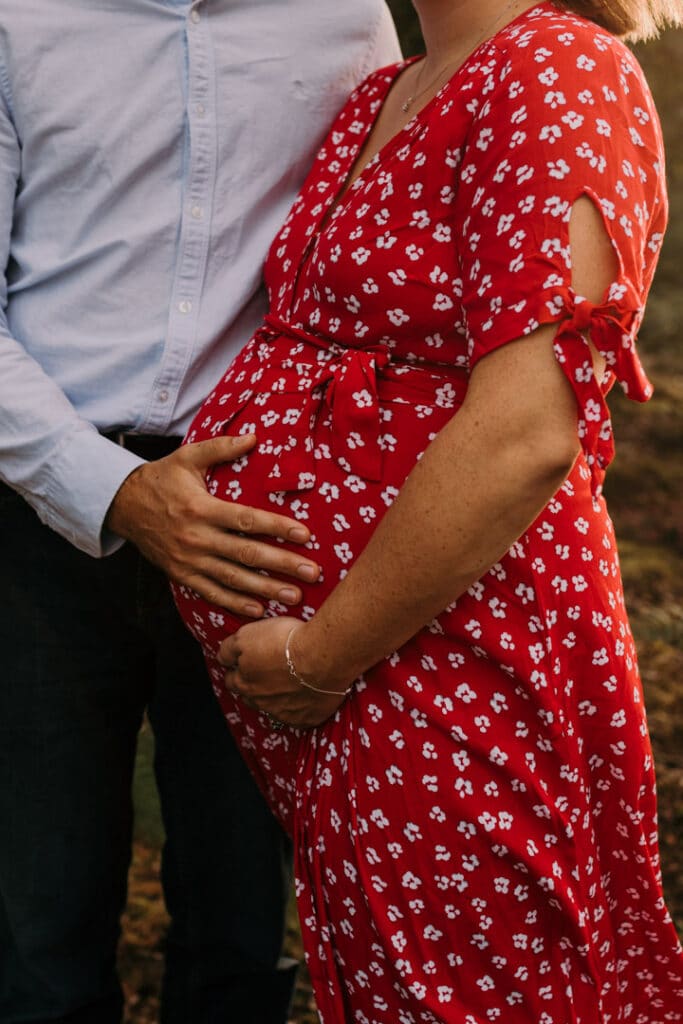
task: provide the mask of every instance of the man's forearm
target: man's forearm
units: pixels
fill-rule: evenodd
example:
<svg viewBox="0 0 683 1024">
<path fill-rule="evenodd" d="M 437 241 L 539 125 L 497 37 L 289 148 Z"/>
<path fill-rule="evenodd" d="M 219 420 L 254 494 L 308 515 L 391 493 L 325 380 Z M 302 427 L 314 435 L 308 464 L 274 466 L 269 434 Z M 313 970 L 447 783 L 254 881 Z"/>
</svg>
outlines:
<svg viewBox="0 0 683 1024">
<path fill-rule="evenodd" d="M 103 548 L 103 523 L 112 498 L 128 474 L 140 464 L 141 459 L 99 435 L 94 426 L 80 417 L 63 392 L 10 334 L 4 318 L 0 318 L 0 477 L 25 497 L 43 522 L 86 553 L 98 558 L 121 543 L 112 536 Z"/>
</svg>

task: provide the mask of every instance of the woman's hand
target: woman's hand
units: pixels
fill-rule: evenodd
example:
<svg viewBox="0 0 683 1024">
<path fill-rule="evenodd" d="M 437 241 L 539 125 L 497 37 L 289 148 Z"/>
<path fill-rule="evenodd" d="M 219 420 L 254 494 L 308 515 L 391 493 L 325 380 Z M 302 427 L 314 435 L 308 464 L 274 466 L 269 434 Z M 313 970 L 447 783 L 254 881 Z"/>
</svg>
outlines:
<svg viewBox="0 0 683 1024">
<path fill-rule="evenodd" d="M 265 619 L 242 627 L 222 643 L 217 656 L 226 669 L 225 684 L 227 689 L 241 697 L 248 705 L 266 713 L 276 721 L 293 727 L 307 729 L 320 725 L 335 713 L 346 697 L 341 686 L 339 694 L 320 694 L 302 685 L 289 673 L 284 649 L 291 630 L 296 629 L 297 643 L 303 642 L 306 628 L 299 620 L 287 617 Z M 325 687 L 325 683 L 310 679 L 312 685 Z"/>
</svg>

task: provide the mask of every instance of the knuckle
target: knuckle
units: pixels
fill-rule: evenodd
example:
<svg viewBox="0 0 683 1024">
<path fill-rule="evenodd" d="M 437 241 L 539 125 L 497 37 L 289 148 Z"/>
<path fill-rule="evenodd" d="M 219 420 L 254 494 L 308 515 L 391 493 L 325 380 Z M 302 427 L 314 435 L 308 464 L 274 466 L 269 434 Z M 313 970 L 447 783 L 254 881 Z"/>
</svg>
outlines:
<svg viewBox="0 0 683 1024">
<path fill-rule="evenodd" d="M 169 579 L 175 586 L 184 590 L 192 590 L 196 592 L 196 588 L 193 583 L 192 578 L 184 570 L 169 563 L 159 565 Z"/>
<path fill-rule="evenodd" d="M 187 496 L 185 503 L 184 515 L 195 520 L 202 520 L 205 513 L 204 500 L 204 495 L 201 493 L 193 493 Z"/>
<path fill-rule="evenodd" d="M 239 509 L 236 522 L 237 522 L 237 527 L 240 531 L 247 532 L 253 531 L 255 526 L 255 515 L 253 509 L 247 507 L 243 507 Z"/>
<path fill-rule="evenodd" d="M 162 461 L 168 466 L 179 464 L 186 460 L 187 454 L 187 445 L 182 445 L 167 455 L 166 455 Z"/>
<path fill-rule="evenodd" d="M 239 581 L 239 571 L 236 566 L 228 562 L 222 572 L 222 577 L 221 581 L 223 585 L 230 589 L 237 589 Z"/>
<path fill-rule="evenodd" d="M 222 612 L 226 612 L 236 614 L 239 610 L 234 599 L 234 595 L 231 595 L 230 592 L 218 587 L 214 589 L 211 603 Z"/>
<path fill-rule="evenodd" d="M 239 654 L 232 652 L 233 645 L 231 636 L 221 642 L 218 649 L 217 656 L 218 661 L 227 668 L 229 668 L 238 663 L 239 658 Z"/>
<path fill-rule="evenodd" d="M 249 542 L 241 545 L 238 551 L 238 559 L 243 565 L 250 566 L 254 566 L 257 564 L 258 554 L 258 548 L 257 544 L 253 542 Z"/>
<path fill-rule="evenodd" d="M 182 563 L 178 558 L 165 560 L 161 566 L 166 574 L 175 581 L 183 585 L 194 587 L 195 582 L 194 575 L 188 566 Z"/>
<path fill-rule="evenodd" d="M 178 540 L 180 551 L 184 551 L 188 549 L 192 550 L 196 550 L 200 548 L 200 534 L 198 530 L 190 524 L 185 523 L 178 535 Z"/>
<path fill-rule="evenodd" d="M 254 596 L 250 599 L 241 600 L 235 610 L 239 614 L 251 621 L 260 618 L 263 612 L 263 607 L 262 602 L 265 596 L 261 594 L 259 597 Z"/>
</svg>

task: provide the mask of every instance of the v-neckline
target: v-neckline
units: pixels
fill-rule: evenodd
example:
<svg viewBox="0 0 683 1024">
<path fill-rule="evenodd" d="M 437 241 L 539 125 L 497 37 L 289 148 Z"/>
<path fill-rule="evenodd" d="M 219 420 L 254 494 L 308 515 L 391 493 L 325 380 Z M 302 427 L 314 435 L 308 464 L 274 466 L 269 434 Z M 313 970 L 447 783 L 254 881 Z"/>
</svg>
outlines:
<svg viewBox="0 0 683 1024">
<path fill-rule="evenodd" d="M 460 77 L 464 70 L 482 49 L 496 41 L 500 34 L 525 19 L 528 15 L 542 7 L 548 6 L 548 0 L 541 0 L 538 4 L 522 11 L 508 23 L 500 27 L 490 38 L 482 40 L 467 56 L 438 90 L 423 106 L 418 109 L 412 118 L 387 140 L 350 181 L 359 159 L 376 126 L 391 90 L 407 68 L 424 59 L 425 55 L 413 56 L 398 63 L 388 77 L 375 114 L 369 121 L 351 156 L 351 162 L 340 186 L 327 200 L 311 237 L 315 239 L 327 228 L 334 213 L 356 189 L 357 185 L 375 165 L 394 149 L 406 133 L 415 130 L 426 118 L 446 93 Z"/>
<path fill-rule="evenodd" d="M 376 112 L 369 120 L 351 153 L 347 171 L 338 187 L 327 198 L 306 243 L 290 293 L 289 307 L 292 317 L 299 300 L 298 291 L 303 273 L 320 238 L 335 220 L 337 213 L 362 186 L 364 180 L 380 162 L 384 163 L 408 133 L 412 134 L 419 128 L 481 50 L 495 42 L 501 33 L 524 19 L 532 12 L 548 5 L 550 0 L 542 0 L 535 6 L 524 10 L 490 37 L 484 40 L 468 55 L 436 93 L 422 107 L 417 110 L 412 118 L 387 140 L 350 181 L 358 161 L 377 123 L 391 90 L 406 69 L 424 59 L 424 55 L 413 56 L 397 63 L 386 75 L 384 91 L 380 94 Z"/>
<path fill-rule="evenodd" d="M 435 96 L 383 144 L 373 156 L 365 162 L 356 175 L 352 178 L 353 173 L 366 145 L 375 129 L 391 90 L 407 68 L 425 58 L 418 55 L 398 63 L 386 80 L 384 92 L 380 96 L 376 112 L 370 119 L 352 152 L 349 165 L 339 187 L 330 195 L 318 220 L 313 238 L 319 237 L 329 225 L 337 209 L 345 203 L 348 197 L 360 187 L 360 183 L 379 161 L 387 156 L 407 131 L 415 127 L 419 117 L 437 97 Z"/>
<path fill-rule="evenodd" d="M 309 236 L 301 256 L 290 294 L 289 301 L 290 315 L 294 318 L 296 308 L 300 301 L 299 290 L 303 274 L 319 240 L 336 218 L 337 211 L 342 208 L 362 185 L 363 181 L 379 162 L 384 161 L 403 139 L 405 133 L 414 131 L 421 122 L 424 114 L 432 107 L 452 80 L 451 79 L 404 125 L 367 161 L 349 185 L 350 179 L 359 158 L 376 125 L 390 91 L 406 68 L 424 58 L 417 56 L 400 62 L 387 75 L 384 91 L 380 93 L 376 112 L 368 121 L 356 144 L 352 149 L 346 172 L 339 185 L 322 204 L 323 208 L 314 222 L 315 226 Z"/>
</svg>

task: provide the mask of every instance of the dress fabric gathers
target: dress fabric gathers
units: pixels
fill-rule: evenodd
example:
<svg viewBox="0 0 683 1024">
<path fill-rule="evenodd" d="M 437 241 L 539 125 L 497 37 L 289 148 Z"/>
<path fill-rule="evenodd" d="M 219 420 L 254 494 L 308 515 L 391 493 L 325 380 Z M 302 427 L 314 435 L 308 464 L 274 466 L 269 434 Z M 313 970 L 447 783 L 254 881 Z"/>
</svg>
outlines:
<svg viewBox="0 0 683 1024">
<path fill-rule="evenodd" d="M 322 582 L 305 586 L 300 618 L 308 620 L 356 559 L 420 455 L 465 399 L 470 371 L 484 355 L 548 322 L 557 322 L 556 355 L 576 394 L 582 453 L 565 484 L 505 557 L 412 640 L 360 678 L 334 718 L 313 731 L 279 730 L 225 691 L 215 654 L 220 641 L 243 623 L 184 588 L 175 588 L 179 610 L 202 646 L 227 721 L 275 813 L 294 837 L 298 902 L 307 957 L 323 1024 L 666 1024 L 683 1020 L 683 956 L 661 892 L 653 765 L 634 645 L 624 606 L 614 533 L 600 490 L 613 445 L 605 394 L 615 379 L 637 401 L 651 395 L 634 344 L 667 216 L 660 128 L 643 75 L 627 47 L 591 23 L 541 2 L 478 48 L 437 95 L 366 167 L 348 190 L 344 185 L 402 64 L 375 72 L 357 89 L 337 118 L 265 264 L 271 312 L 198 412 L 187 441 L 253 430 L 258 449 L 235 463 L 215 467 L 208 480 L 213 495 L 290 514 L 311 527 L 310 553 L 323 567 Z M 599 305 L 572 292 L 568 226 L 573 203 L 584 194 L 596 204 L 619 257 L 618 276 Z M 593 373 L 586 332 L 607 361 L 608 377 L 600 384 Z M 291 614 L 272 601 L 267 615 Z"/>
</svg>

